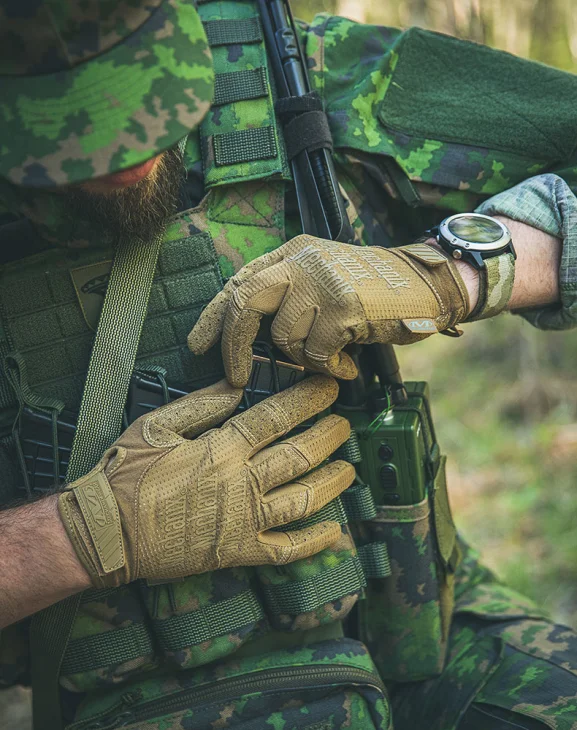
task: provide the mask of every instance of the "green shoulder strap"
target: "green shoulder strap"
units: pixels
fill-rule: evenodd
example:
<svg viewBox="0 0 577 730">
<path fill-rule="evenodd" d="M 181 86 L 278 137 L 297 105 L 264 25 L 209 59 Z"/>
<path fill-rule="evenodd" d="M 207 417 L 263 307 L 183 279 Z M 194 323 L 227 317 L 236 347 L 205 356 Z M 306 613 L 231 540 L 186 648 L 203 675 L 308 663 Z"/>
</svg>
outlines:
<svg viewBox="0 0 577 730">
<path fill-rule="evenodd" d="M 93 347 L 67 474 L 67 482 L 74 481 L 92 469 L 104 452 L 118 437 L 122 430 L 122 417 L 162 240 L 160 236 L 156 241 L 145 245 L 137 240 L 120 243 L 116 253 Z M 63 726 L 59 694 L 59 676 L 62 661 L 82 594 L 77 594 L 40 612 L 33 617 L 30 635 L 34 730 L 60 730 Z"/>
</svg>

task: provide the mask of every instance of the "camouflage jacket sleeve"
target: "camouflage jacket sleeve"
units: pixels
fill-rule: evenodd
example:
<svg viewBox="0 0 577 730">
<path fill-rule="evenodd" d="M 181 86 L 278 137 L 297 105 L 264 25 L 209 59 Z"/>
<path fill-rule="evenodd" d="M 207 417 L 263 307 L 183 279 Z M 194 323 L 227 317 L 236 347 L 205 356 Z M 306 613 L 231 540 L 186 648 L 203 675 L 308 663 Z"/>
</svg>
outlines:
<svg viewBox="0 0 577 730">
<path fill-rule="evenodd" d="M 399 196 L 412 205 L 434 205 L 445 210 L 472 210 L 483 198 L 499 193 L 542 171 L 556 172 L 577 192 L 577 76 L 474 43 L 416 28 L 405 30 L 359 24 L 343 18 L 319 15 L 303 34 L 314 86 L 324 98 L 337 153 L 370 156 L 374 168 L 385 168 L 397 179 Z"/>
<path fill-rule="evenodd" d="M 489 214 L 501 214 L 530 225 L 561 239 L 563 243 L 562 257 L 559 272 L 559 284 L 561 299 L 561 306 L 538 308 L 521 312 L 526 319 L 539 328 L 559 330 L 577 327 L 577 198 L 563 179 L 553 174 L 544 174 L 527 180 L 487 200 L 478 208 L 478 212 Z"/>
</svg>

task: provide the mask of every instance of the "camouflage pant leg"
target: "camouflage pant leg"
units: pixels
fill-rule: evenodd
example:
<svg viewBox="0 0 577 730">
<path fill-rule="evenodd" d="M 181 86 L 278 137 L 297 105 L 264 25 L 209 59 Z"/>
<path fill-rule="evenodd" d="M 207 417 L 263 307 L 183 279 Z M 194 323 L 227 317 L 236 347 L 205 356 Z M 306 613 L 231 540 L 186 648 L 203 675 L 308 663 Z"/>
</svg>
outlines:
<svg viewBox="0 0 577 730">
<path fill-rule="evenodd" d="M 440 676 L 429 681 L 398 685 L 391 691 L 395 730 L 560 730 L 577 730 L 577 634 L 567 627 L 554 624 L 529 601 L 496 581 L 492 575 L 478 564 L 470 551 L 458 575 L 457 602 L 450 640 L 446 668 Z"/>
</svg>

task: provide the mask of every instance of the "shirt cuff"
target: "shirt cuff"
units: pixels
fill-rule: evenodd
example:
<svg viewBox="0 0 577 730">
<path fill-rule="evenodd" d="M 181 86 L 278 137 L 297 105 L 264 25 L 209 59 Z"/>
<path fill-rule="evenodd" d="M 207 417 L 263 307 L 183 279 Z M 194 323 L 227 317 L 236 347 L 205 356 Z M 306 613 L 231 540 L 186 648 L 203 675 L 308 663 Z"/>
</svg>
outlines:
<svg viewBox="0 0 577 730">
<path fill-rule="evenodd" d="M 565 181 L 559 176 L 552 174 L 545 174 L 528 179 L 512 188 L 484 201 L 475 211 L 488 215 L 503 215 L 541 230 L 562 240 L 562 254 L 559 272 L 559 284 L 561 304 L 522 310 L 517 312 L 539 329 L 559 330 L 577 327 L 577 199 Z"/>
</svg>

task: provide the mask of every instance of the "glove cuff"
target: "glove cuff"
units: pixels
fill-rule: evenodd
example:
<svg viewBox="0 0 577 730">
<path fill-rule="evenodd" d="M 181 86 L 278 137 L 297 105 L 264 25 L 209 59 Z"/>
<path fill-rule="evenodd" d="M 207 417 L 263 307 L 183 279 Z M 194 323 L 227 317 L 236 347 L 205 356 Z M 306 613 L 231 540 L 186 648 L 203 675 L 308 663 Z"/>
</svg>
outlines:
<svg viewBox="0 0 577 730">
<path fill-rule="evenodd" d="M 69 538 L 80 560 L 89 574 L 94 585 L 100 588 L 120 585 L 128 582 L 126 561 L 120 516 L 117 504 L 108 480 L 101 468 L 97 468 L 73 484 L 71 488 L 60 495 L 58 502 L 59 512 Z"/>
<path fill-rule="evenodd" d="M 397 249 L 391 249 L 390 252 L 406 256 L 415 269 L 415 262 L 421 265 L 416 267 L 424 280 L 432 290 L 442 308 L 442 313 L 433 320 L 437 331 L 441 332 L 449 330 L 466 318 L 470 308 L 470 303 L 467 288 L 455 263 L 442 252 L 435 247 L 419 242 Z"/>
</svg>

